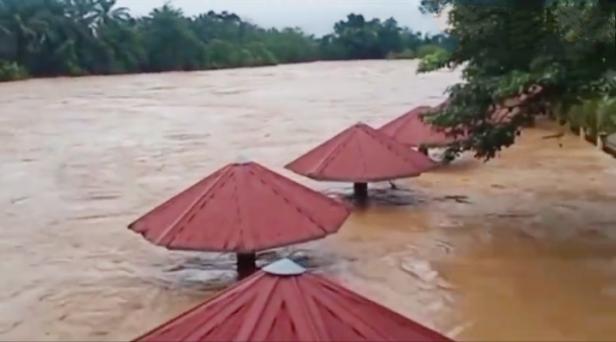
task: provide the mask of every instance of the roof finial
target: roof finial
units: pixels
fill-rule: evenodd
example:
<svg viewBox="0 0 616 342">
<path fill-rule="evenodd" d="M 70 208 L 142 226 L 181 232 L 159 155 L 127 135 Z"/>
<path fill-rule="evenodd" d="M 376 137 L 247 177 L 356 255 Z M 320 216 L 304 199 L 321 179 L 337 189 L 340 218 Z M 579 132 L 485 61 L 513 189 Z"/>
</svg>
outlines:
<svg viewBox="0 0 616 342">
<path fill-rule="evenodd" d="M 263 271 L 269 274 L 283 276 L 300 275 L 304 273 L 306 269 L 288 258 L 285 258 L 274 262 L 262 268 Z"/>
</svg>

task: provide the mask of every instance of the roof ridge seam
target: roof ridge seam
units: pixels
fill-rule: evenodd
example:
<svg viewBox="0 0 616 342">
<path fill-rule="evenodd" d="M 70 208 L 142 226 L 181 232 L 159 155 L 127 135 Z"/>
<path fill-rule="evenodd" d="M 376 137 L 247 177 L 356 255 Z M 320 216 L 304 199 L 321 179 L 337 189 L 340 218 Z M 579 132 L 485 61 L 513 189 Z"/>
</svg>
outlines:
<svg viewBox="0 0 616 342">
<path fill-rule="evenodd" d="M 270 189 L 273 193 L 280 197 L 297 211 L 305 217 L 319 228 L 325 233 L 327 233 L 327 229 L 321 224 L 315 220 L 312 216 L 296 205 L 292 202 L 278 190 L 276 188 L 278 187 L 272 182 L 268 182 L 271 186 Z M 256 174 L 252 169 L 248 171 L 264 183 L 266 183 L 264 179 L 260 176 Z"/>
<path fill-rule="evenodd" d="M 365 133 L 369 135 L 381 145 L 385 147 L 388 150 L 400 158 L 404 159 L 405 161 L 409 162 L 414 165 L 417 165 L 409 158 L 408 158 L 392 148 L 389 144 L 384 141 L 382 141 L 381 137 L 379 137 L 374 134 L 368 129 L 364 129 Z"/>
<path fill-rule="evenodd" d="M 206 196 L 212 192 L 216 185 L 224 186 L 227 182 L 229 178 L 229 169 L 226 169 L 223 174 L 219 176 L 217 181 L 213 182 L 213 184 L 200 194 L 196 200 L 184 211 L 184 215 L 178 216 L 180 217 L 168 227 L 160 236 L 157 240 L 159 242 L 163 240 L 182 220 L 185 215 L 192 212 L 192 211 Z M 181 233 L 186 227 L 186 223 L 181 226 L 177 227 L 177 233 Z M 167 245 L 172 243 L 176 238 L 172 238 Z M 205 205 L 205 200 L 200 209 L 201 210 Z"/>
<path fill-rule="evenodd" d="M 352 137 L 355 133 L 354 131 L 350 131 L 350 132 L 344 141 L 339 144 L 336 148 L 332 150 L 316 169 L 317 169 L 317 173 L 321 172 L 327 167 L 328 167 L 335 158 L 338 157 L 340 150 L 348 145 Z"/>
<path fill-rule="evenodd" d="M 243 239 L 242 239 L 244 231 L 243 222 L 241 214 L 238 191 L 237 182 L 234 185 L 233 193 L 233 197 L 235 205 L 236 205 L 237 219 L 239 231 L 240 238 L 238 240 L 240 244 L 242 243 Z"/>
</svg>

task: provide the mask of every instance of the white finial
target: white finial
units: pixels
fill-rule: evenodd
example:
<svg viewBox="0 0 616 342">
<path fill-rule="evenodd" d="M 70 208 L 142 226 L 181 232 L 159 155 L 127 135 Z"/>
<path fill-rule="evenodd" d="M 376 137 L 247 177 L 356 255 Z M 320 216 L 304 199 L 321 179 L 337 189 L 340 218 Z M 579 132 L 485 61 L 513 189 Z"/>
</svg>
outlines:
<svg viewBox="0 0 616 342">
<path fill-rule="evenodd" d="M 262 268 L 264 272 L 274 275 L 286 276 L 295 275 L 301 275 L 307 270 L 288 258 L 285 258 L 274 262 Z"/>
</svg>

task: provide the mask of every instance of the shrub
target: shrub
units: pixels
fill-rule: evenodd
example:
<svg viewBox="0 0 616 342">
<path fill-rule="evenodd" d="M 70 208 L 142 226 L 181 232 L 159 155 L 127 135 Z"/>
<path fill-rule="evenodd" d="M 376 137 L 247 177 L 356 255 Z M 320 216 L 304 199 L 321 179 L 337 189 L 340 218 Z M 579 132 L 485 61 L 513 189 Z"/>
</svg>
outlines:
<svg viewBox="0 0 616 342">
<path fill-rule="evenodd" d="M 225 68 L 241 66 L 241 59 L 242 61 L 241 51 L 234 45 L 228 42 L 219 40 L 214 40 L 206 46 L 208 66 L 211 68 Z"/>
<path fill-rule="evenodd" d="M 423 57 L 418 67 L 417 72 L 419 73 L 423 72 L 427 72 L 435 70 L 442 68 L 446 66 L 450 56 L 448 52 L 443 49 L 439 49 L 432 53 Z"/>
<path fill-rule="evenodd" d="M 588 129 L 590 137 L 596 137 L 598 126 L 598 120 L 597 122 L 598 115 L 597 111 L 600 100 L 598 99 L 593 99 L 585 101 L 582 105 L 583 125 Z"/>
<path fill-rule="evenodd" d="M 598 105 L 597 112 L 597 120 L 598 128 L 601 133 L 608 133 L 608 134 L 616 132 L 616 97 L 613 97 L 602 100 Z"/>
<path fill-rule="evenodd" d="M 567 120 L 572 127 L 584 127 L 587 133 L 590 137 L 594 137 L 599 133 L 611 133 L 616 132 L 616 98 L 612 97 L 601 99 L 592 99 L 586 100 L 581 103 L 571 107 L 567 114 Z"/>
<path fill-rule="evenodd" d="M 0 61 L 0 82 L 11 81 L 23 79 L 28 77 L 28 73 L 26 69 L 18 64 L 14 62 Z"/>
<path fill-rule="evenodd" d="M 431 44 L 427 44 L 419 47 L 416 52 L 416 56 L 419 58 L 423 58 L 427 56 L 435 53 L 439 51 L 446 51 L 445 49 L 437 45 Z"/>
<path fill-rule="evenodd" d="M 576 128 L 583 127 L 584 125 L 582 105 L 580 104 L 576 104 L 572 106 L 571 106 L 567 112 L 566 117 L 571 126 Z"/>
<path fill-rule="evenodd" d="M 415 51 L 414 51 L 410 49 L 406 49 L 398 53 L 394 52 L 392 52 L 388 53 L 386 58 L 389 59 L 412 59 L 416 58 L 416 56 Z"/>
<path fill-rule="evenodd" d="M 279 63 L 276 58 L 272 52 L 266 48 L 265 44 L 258 42 L 247 45 L 253 57 L 253 65 L 256 66 L 271 65 L 275 65 Z"/>
</svg>

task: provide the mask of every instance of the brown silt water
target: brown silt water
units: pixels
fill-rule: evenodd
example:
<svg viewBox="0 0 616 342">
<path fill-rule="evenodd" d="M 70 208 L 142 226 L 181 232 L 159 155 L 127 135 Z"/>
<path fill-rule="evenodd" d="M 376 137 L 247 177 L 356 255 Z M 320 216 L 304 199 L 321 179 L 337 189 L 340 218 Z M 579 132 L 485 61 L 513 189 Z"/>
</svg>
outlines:
<svg viewBox="0 0 616 342">
<path fill-rule="evenodd" d="M 459 81 L 459 73 L 446 71 L 416 75 L 414 61 L 363 61 L 301 64 L 262 68 L 183 73 L 31 80 L 0 85 L 0 230 L 0 340 L 124 340 L 133 338 L 184 311 L 233 282 L 235 262 L 233 255 L 172 252 L 152 245 L 125 228 L 127 224 L 162 201 L 238 157 L 252 159 L 323 192 L 344 196 L 352 192 L 352 184 L 316 183 L 282 169 L 287 162 L 357 121 L 378 126 L 419 104 L 438 105 L 447 86 Z M 487 164 L 466 156 L 429 174 L 396 182 L 398 189 L 390 189 L 388 184 L 370 185 L 369 207 L 356 210 L 339 233 L 322 240 L 261 254 L 261 262 L 288 255 L 366 296 L 455 339 L 464 341 L 615 340 L 616 324 L 616 160 L 570 134 L 550 138 L 563 129 L 548 122 L 539 122 L 537 127 L 524 131 L 518 143 Z"/>
</svg>

